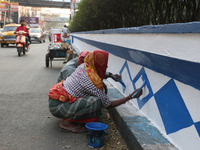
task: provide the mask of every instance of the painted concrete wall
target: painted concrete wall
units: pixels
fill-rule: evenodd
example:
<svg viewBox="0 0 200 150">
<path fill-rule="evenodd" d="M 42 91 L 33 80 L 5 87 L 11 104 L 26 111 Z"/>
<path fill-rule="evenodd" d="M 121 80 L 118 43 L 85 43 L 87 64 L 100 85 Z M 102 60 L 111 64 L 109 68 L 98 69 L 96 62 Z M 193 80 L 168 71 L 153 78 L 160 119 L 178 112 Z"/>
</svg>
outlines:
<svg viewBox="0 0 200 150">
<path fill-rule="evenodd" d="M 111 80 L 110 81 L 118 90 L 126 96 L 135 89 L 140 87 L 145 80 L 147 85 L 143 88 L 145 93 L 138 99 L 134 99 L 129 102 L 130 107 L 127 108 L 135 107 L 141 111 L 161 132 L 163 135 L 179 149 L 186 150 L 199 150 L 200 144 L 200 90 L 200 41 L 200 22 L 191 22 L 193 23 L 163 25 L 157 26 L 145 26 L 134 28 L 119 29 L 72 33 L 72 42 L 78 50 L 82 51 L 87 50 L 92 51 L 98 49 L 104 50 L 109 52 L 109 58 L 108 71 L 120 74 L 127 88 L 123 88 L 122 85 Z"/>
</svg>

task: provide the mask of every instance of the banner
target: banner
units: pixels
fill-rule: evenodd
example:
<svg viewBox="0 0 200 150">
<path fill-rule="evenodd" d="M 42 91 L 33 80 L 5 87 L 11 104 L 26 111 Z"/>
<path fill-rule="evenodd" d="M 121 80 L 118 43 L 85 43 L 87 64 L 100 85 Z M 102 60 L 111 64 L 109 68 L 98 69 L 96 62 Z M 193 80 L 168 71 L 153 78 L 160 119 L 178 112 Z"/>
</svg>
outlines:
<svg viewBox="0 0 200 150">
<path fill-rule="evenodd" d="M 29 23 L 32 24 L 39 24 L 39 18 L 37 17 L 28 17 L 30 18 Z"/>
<path fill-rule="evenodd" d="M 49 18 L 44 18 L 44 21 L 47 22 L 68 22 L 68 18 L 66 17 L 47 17 Z"/>
<path fill-rule="evenodd" d="M 30 20 L 29 21 L 30 27 L 38 28 L 39 26 L 39 18 L 37 17 L 29 17 Z"/>
<path fill-rule="evenodd" d="M 64 17 L 60 17 L 59 20 L 60 18 L 60 22 L 68 22 L 68 18 Z"/>
<path fill-rule="evenodd" d="M 9 9 L 10 7 L 10 12 L 18 12 L 18 3 L 10 3 L 9 7 L 10 5 Z"/>
<path fill-rule="evenodd" d="M 31 27 L 37 27 L 35 28 L 39 27 L 39 18 L 37 17 L 27 17 L 23 16 L 22 18 L 21 16 L 21 20 L 26 20 L 30 26 Z"/>
<path fill-rule="evenodd" d="M 44 18 L 44 21 L 48 21 L 47 22 L 52 20 L 49 18 Z"/>
<path fill-rule="evenodd" d="M 0 11 L 3 12 L 8 12 L 8 2 L 6 1 L 0 1 Z"/>
<path fill-rule="evenodd" d="M 20 20 L 24 20 L 28 22 L 29 22 L 29 21 L 28 17 L 23 16 L 23 18 L 22 16 Z"/>
<path fill-rule="evenodd" d="M 59 17 L 51 17 L 51 21 L 57 22 L 60 21 Z"/>
</svg>

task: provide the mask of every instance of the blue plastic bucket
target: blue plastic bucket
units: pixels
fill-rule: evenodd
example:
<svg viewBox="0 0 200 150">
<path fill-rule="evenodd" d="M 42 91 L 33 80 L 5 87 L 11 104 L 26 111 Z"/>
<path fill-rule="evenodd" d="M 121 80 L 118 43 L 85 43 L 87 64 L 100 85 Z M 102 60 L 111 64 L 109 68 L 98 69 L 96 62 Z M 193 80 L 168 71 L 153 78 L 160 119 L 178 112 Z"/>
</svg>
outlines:
<svg viewBox="0 0 200 150">
<path fill-rule="evenodd" d="M 71 41 L 69 40 L 62 39 L 64 40 L 61 41 L 66 42 L 70 45 L 71 43 Z"/>
<path fill-rule="evenodd" d="M 94 148 L 99 148 L 103 146 L 104 142 L 104 136 L 107 135 L 107 131 L 106 130 L 108 126 L 105 124 L 97 122 L 90 122 L 92 123 L 88 123 L 85 125 L 87 129 L 87 143 L 89 147 Z"/>
<path fill-rule="evenodd" d="M 67 42 L 70 46 L 71 42 L 70 39 L 69 41 L 68 39 Z"/>
</svg>

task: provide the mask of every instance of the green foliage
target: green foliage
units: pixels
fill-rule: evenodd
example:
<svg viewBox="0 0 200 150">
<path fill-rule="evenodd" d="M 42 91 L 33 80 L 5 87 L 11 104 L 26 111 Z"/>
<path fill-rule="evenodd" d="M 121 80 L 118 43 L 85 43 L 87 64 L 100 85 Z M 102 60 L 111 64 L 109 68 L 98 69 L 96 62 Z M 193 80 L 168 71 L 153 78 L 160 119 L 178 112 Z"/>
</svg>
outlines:
<svg viewBox="0 0 200 150">
<path fill-rule="evenodd" d="M 200 0 L 124 0 L 82 0 L 79 4 L 77 13 L 74 16 L 68 28 L 72 32 L 86 31 L 108 29 L 121 28 L 138 26 L 145 25 L 155 25 L 173 23 L 181 23 L 195 21 L 200 21 Z"/>
</svg>

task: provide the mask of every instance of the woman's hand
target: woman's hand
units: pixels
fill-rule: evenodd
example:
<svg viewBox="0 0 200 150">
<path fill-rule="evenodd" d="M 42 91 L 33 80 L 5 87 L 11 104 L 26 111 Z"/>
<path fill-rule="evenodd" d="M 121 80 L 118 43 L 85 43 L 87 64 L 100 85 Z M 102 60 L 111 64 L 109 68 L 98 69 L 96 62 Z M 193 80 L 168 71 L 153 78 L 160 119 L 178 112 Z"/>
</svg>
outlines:
<svg viewBox="0 0 200 150">
<path fill-rule="evenodd" d="M 121 80 L 121 76 L 117 74 L 115 74 L 116 78 L 120 80 Z"/>
<path fill-rule="evenodd" d="M 112 78 L 115 81 L 117 82 L 117 79 L 119 80 L 121 80 L 121 76 L 117 74 L 114 75 L 116 78 L 114 78 L 110 72 L 109 77 Z M 116 78 L 117 78 L 117 79 Z"/>
<path fill-rule="evenodd" d="M 143 91 L 141 88 L 140 91 L 133 97 L 132 96 L 140 89 L 137 89 L 134 91 L 130 94 L 129 93 L 129 97 L 133 98 L 138 98 L 142 95 Z"/>
<path fill-rule="evenodd" d="M 106 96 L 107 94 L 107 87 L 105 83 L 103 81 L 104 92 L 105 90 Z"/>
<path fill-rule="evenodd" d="M 132 96 L 136 93 L 134 92 L 138 92 L 136 91 L 140 89 L 137 89 L 130 94 L 129 95 L 129 96 L 116 100 L 112 101 L 111 104 L 107 109 L 119 106 L 119 105 L 124 104 L 128 101 L 132 99 Z M 134 98 L 138 98 L 142 95 L 143 91 L 141 88 L 140 90 L 136 95 L 135 97 L 134 95 Z"/>
</svg>

